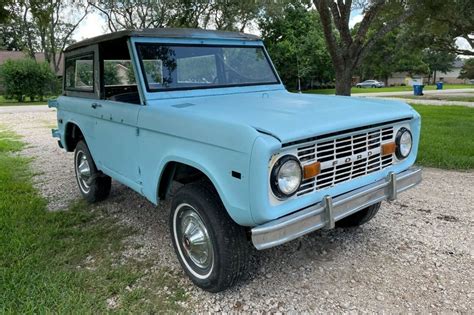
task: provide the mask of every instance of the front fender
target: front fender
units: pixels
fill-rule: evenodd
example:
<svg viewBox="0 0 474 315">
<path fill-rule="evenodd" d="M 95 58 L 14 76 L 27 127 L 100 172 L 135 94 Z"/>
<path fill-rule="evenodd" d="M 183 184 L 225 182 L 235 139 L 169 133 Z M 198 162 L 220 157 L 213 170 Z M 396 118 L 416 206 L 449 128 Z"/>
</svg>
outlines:
<svg viewBox="0 0 474 315">
<path fill-rule="evenodd" d="M 253 221 L 250 215 L 248 200 L 248 196 L 246 193 L 246 188 L 248 184 L 248 177 L 239 179 L 232 177 L 230 173 L 226 174 L 223 176 L 219 176 L 219 167 L 209 167 L 210 160 L 203 159 L 190 159 L 182 156 L 174 155 L 166 157 L 160 164 L 158 168 L 160 171 L 155 175 L 156 180 L 154 183 L 155 190 L 153 194 L 158 202 L 158 189 L 164 171 L 169 162 L 176 162 L 191 166 L 201 171 L 210 181 L 216 189 L 219 196 L 232 219 L 240 225 L 253 225 Z"/>
<path fill-rule="evenodd" d="M 250 212 L 249 191 L 249 169 L 250 153 L 227 149 L 221 147 L 148 130 L 140 131 L 139 143 L 142 173 L 142 193 L 153 203 L 158 204 L 158 191 L 163 172 L 169 162 L 177 162 L 194 167 L 206 175 L 213 184 L 230 216 L 237 224 L 248 226 L 255 225 Z M 241 174 L 240 178 L 232 177 L 232 170 Z"/>
</svg>

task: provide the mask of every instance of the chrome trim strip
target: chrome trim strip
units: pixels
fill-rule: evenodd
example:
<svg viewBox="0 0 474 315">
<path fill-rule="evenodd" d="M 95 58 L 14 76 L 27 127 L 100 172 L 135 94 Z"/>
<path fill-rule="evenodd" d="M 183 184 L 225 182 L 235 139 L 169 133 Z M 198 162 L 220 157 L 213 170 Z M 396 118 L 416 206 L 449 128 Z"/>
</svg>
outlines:
<svg viewBox="0 0 474 315">
<path fill-rule="evenodd" d="M 422 179 L 422 172 L 420 168 L 416 167 L 411 168 L 398 174 L 390 173 L 388 177 L 371 184 L 338 196 L 334 198 L 326 196 L 323 201 L 304 209 L 284 217 L 266 223 L 255 227 L 251 231 L 253 244 L 259 250 L 277 246 L 311 232 L 324 227 L 333 228 L 336 221 L 340 220 L 352 214 L 369 206 L 384 200 L 392 200 L 397 197 L 397 194 L 413 187 L 420 183 Z"/>
</svg>

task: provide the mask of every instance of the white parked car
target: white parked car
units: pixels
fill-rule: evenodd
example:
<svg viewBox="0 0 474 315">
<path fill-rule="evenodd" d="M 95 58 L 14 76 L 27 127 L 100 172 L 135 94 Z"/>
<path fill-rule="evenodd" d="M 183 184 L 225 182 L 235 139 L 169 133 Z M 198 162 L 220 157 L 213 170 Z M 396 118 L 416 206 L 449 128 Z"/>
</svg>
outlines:
<svg viewBox="0 0 474 315">
<path fill-rule="evenodd" d="M 356 85 L 357 88 L 366 88 L 364 87 L 379 88 L 384 87 L 384 83 L 376 80 L 367 80 L 362 82 L 361 82 L 357 84 Z"/>
</svg>

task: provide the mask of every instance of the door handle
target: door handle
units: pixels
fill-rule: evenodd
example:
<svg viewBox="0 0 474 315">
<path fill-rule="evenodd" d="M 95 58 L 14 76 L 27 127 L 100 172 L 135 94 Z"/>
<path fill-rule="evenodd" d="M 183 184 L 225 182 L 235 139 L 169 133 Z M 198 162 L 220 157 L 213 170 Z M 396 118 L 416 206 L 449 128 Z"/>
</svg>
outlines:
<svg viewBox="0 0 474 315">
<path fill-rule="evenodd" d="M 97 103 L 92 103 L 91 106 L 94 110 L 95 109 L 99 107 L 102 107 L 102 105 Z"/>
</svg>

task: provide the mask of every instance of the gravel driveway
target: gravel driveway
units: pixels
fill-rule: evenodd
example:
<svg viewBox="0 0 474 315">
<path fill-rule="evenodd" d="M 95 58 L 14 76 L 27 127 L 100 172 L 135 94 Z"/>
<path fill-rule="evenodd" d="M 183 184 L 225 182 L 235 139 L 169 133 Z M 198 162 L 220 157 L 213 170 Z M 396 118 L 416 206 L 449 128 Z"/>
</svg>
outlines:
<svg viewBox="0 0 474 315">
<path fill-rule="evenodd" d="M 318 231 L 300 239 L 276 248 L 260 252 L 255 251 L 251 258 L 253 267 L 243 282 L 234 288 L 219 294 L 210 294 L 195 288 L 181 271 L 182 282 L 189 294 L 189 311 L 270 311 L 347 312 L 351 311 L 400 313 L 411 312 L 453 312 L 472 313 L 474 288 L 474 173 L 444 171 L 435 169 L 424 169 L 424 182 L 415 189 L 401 195 L 400 199 L 390 204 L 384 203 L 381 212 L 374 220 L 358 229 Z M 50 202 L 50 210 L 60 209 L 80 196 L 74 179 L 72 156 L 59 149 L 49 130 L 55 122 L 55 112 L 35 105 L 30 111 L 25 106 L 20 110 L 4 108 L 0 111 L 0 123 L 24 136 L 24 140 L 30 144 L 23 154 L 35 157 L 33 167 L 39 174 L 36 178 L 36 186 Z M 114 182 L 110 199 L 104 202 L 112 214 L 137 227 L 139 232 L 132 240 L 144 246 L 129 254 L 155 259 L 157 270 L 161 266 L 180 271 L 168 234 L 167 217 L 168 202 L 156 207 L 129 189 Z"/>
</svg>

